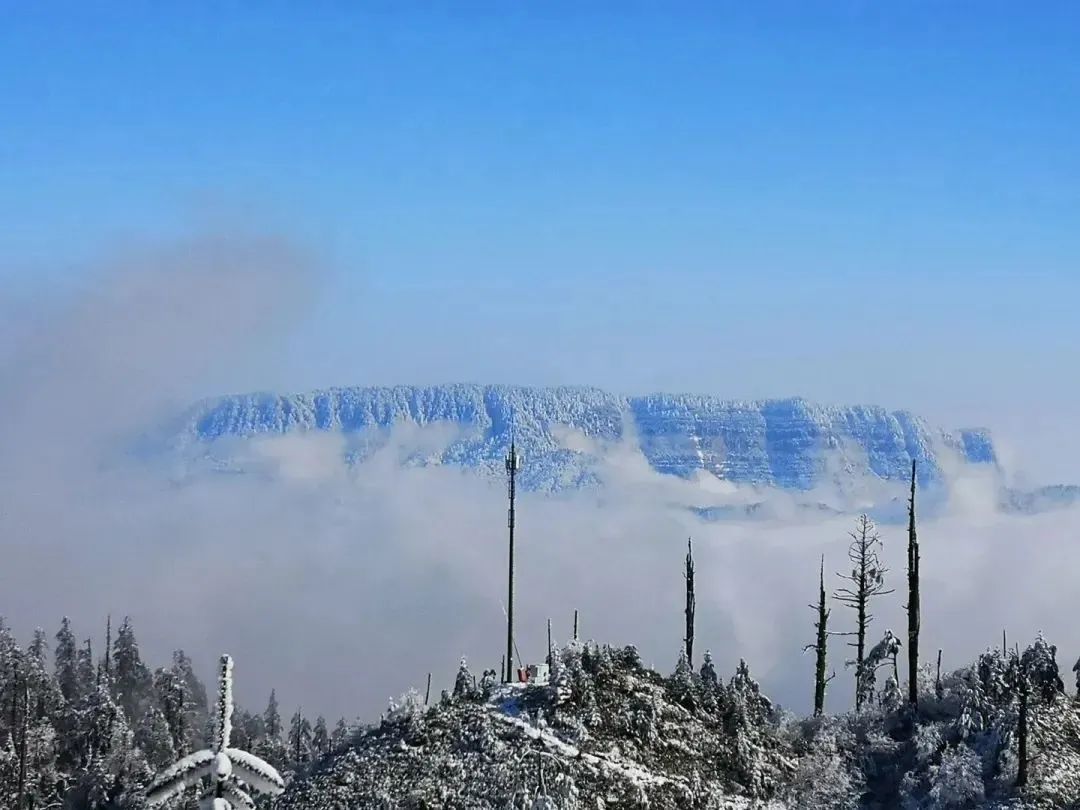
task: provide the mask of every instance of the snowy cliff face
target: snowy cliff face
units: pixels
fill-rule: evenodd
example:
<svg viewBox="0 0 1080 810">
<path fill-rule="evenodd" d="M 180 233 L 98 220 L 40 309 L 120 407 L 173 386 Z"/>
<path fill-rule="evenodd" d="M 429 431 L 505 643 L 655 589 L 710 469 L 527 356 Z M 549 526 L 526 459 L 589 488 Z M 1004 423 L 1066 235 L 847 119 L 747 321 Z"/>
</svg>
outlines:
<svg viewBox="0 0 1080 810">
<path fill-rule="evenodd" d="M 429 387 L 341 388 L 296 395 L 248 394 L 204 402 L 192 410 L 181 436 L 188 448 L 210 448 L 220 439 L 312 431 L 337 431 L 351 438 L 349 460 L 360 461 L 382 443 L 392 428 L 403 425 L 440 426 L 452 429 L 453 437 L 436 451 L 414 456 L 413 463 L 453 465 L 499 473 L 513 433 L 519 450 L 526 458 L 521 480 L 525 488 L 555 491 L 595 484 L 603 479 L 602 462 L 614 448 L 637 450 L 655 472 L 688 478 L 705 472 L 731 482 L 804 491 L 864 474 L 883 481 L 905 481 L 912 459 L 918 461 L 922 485 L 939 482 L 948 464 L 996 465 L 995 451 L 987 432 L 979 430 L 941 431 L 909 413 L 872 407 L 826 407 L 798 399 L 740 402 L 701 396 L 659 394 L 641 397 L 622 397 L 591 388 L 535 388 L 469 385 Z"/>
</svg>

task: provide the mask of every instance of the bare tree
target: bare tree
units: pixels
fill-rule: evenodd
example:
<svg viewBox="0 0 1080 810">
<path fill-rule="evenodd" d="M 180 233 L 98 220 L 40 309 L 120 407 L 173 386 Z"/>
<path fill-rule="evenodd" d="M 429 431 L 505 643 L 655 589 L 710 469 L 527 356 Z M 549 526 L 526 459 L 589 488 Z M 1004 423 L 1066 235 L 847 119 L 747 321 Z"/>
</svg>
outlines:
<svg viewBox="0 0 1080 810">
<path fill-rule="evenodd" d="M 913 459 L 910 486 L 908 542 L 908 587 L 909 591 L 907 608 L 908 622 L 909 703 L 912 709 L 917 709 L 918 699 L 918 685 L 919 635 L 921 621 L 920 608 L 919 576 L 920 556 L 915 522 L 916 463 Z"/>
<path fill-rule="evenodd" d="M 694 663 L 692 658 L 694 638 L 694 626 L 696 603 L 694 584 L 695 571 L 692 553 L 692 541 L 688 538 L 688 549 L 685 561 L 685 568 L 684 577 L 686 582 L 685 615 L 686 628 L 685 647 L 687 662 L 692 669 Z"/>
<path fill-rule="evenodd" d="M 882 563 L 879 556 L 882 545 L 880 537 L 872 520 L 864 514 L 858 517 L 855 530 L 849 533 L 852 540 L 848 550 L 848 557 L 853 567 L 850 574 L 838 574 L 851 585 L 842 587 L 833 594 L 835 599 L 856 612 L 856 630 L 837 635 L 855 636 L 855 641 L 849 643 L 857 652 L 853 663 L 855 667 L 856 693 L 856 713 L 862 708 L 864 694 L 858 685 L 865 681 L 866 640 L 868 628 L 874 617 L 870 610 L 871 600 L 875 597 L 892 593 L 891 589 L 885 589 L 884 576 L 888 570 Z"/>
</svg>

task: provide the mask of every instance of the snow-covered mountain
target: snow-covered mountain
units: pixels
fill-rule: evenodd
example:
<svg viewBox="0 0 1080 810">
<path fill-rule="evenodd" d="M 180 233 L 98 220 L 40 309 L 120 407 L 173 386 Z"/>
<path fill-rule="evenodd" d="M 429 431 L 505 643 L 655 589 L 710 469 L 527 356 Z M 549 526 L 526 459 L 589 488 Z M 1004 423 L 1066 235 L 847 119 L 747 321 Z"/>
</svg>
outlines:
<svg viewBox="0 0 1080 810">
<path fill-rule="evenodd" d="M 335 388 L 294 395 L 262 393 L 228 396 L 199 403 L 184 419 L 173 446 L 226 458 L 223 439 L 333 430 L 345 436 L 349 461 L 361 461 L 385 442 L 392 428 L 404 425 L 441 426 L 449 432 L 440 447 L 416 452 L 411 463 L 455 465 L 498 474 L 512 435 L 527 462 L 521 474 L 524 488 L 557 491 L 602 482 L 604 465 L 618 453 L 638 453 L 658 473 L 688 478 L 704 473 L 733 483 L 805 491 L 865 476 L 884 481 L 904 481 L 916 459 L 923 486 L 942 481 L 954 466 L 996 467 L 995 447 L 986 429 L 943 430 L 906 411 L 864 406 L 838 407 L 815 404 L 799 398 L 758 401 L 732 401 L 709 396 L 659 394 L 624 397 L 593 388 L 456 385 Z"/>
</svg>

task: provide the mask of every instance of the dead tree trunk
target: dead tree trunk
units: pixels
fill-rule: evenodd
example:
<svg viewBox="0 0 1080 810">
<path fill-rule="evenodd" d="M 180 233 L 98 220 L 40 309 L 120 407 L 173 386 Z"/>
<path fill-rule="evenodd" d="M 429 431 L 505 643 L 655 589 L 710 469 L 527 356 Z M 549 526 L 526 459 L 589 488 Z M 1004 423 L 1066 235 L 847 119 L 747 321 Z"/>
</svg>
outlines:
<svg viewBox="0 0 1080 810">
<path fill-rule="evenodd" d="M 908 538 L 908 586 L 909 590 L 907 607 L 908 625 L 908 649 L 909 681 L 908 698 L 910 706 L 913 711 L 918 709 L 918 676 L 919 654 L 920 610 L 919 575 L 920 554 L 916 530 L 915 507 L 916 479 L 916 463 L 913 459 L 910 489 Z"/>
<path fill-rule="evenodd" d="M 688 549 L 685 561 L 685 569 L 684 576 L 686 583 L 685 610 L 685 648 L 688 665 L 693 669 L 693 654 L 694 632 L 696 600 L 694 586 L 694 578 L 695 572 L 692 554 L 692 541 L 688 539 Z"/>
<path fill-rule="evenodd" d="M 827 624 L 830 613 L 827 607 L 823 571 L 824 558 L 822 555 L 819 573 L 819 597 L 817 605 L 808 605 L 817 613 L 817 620 L 814 626 L 816 630 L 816 639 L 814 644 L 807 645 L 803 650 L 814 649 L 816 654 L 815 673 L 814 708 L 814 715 L 819 716 L 823 714 L 826 688 L 826 683 L 831 679 L 826 677 L 827 659 L 827 641 L 828 635 Z"/>
<path fill-rule="evenodd" d="M 104 659 L 104 664 L 106 679 L 107 684 L 111 676 L 111 646 L 112 642 L 111 637 L 111 613 L 107 617 L 107 622 L 106 643 Z"/>
</svg>

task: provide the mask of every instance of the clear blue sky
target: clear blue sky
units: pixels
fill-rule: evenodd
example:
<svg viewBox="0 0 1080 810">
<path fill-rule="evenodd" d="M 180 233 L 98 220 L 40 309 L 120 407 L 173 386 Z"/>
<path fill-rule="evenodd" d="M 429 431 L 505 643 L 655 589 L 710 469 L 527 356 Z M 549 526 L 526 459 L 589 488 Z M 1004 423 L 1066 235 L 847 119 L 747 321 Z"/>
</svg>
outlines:
<svg viewBox="0 0 1080 810">
<path fill-rule="evenodd" d="M 318 307 L 274 364 L 237 386 L 466 380 L 597 384 L 622 390 L 693 389 L 737 396 L 790 394 L 916 407 L 963 421 L 1024 421 L 1032 393 L 1063 414 L 1077 410 L 1080 275 L 1080 4 L 1072 2 L 590 3 L 3 3 L 0 38 L 0 280 L 14 287 L 33 276 L 63 283 L 73 262 L 130 235 L 173 234 L 216 215 L 282 231 L 312 247 L 330 266 Z"/>
</svg>

